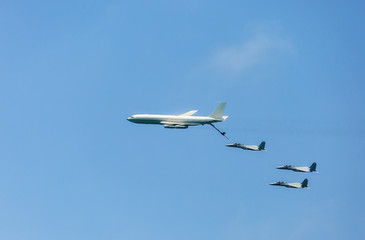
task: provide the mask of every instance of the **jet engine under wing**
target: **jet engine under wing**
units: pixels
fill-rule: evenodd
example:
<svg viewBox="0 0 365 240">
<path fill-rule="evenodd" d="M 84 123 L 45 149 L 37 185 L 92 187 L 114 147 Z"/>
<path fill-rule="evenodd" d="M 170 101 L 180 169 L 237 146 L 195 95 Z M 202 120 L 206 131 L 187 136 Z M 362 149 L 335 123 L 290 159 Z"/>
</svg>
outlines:
<svg viewBox="0 0 365 240">
<path fill-rule="evenodd" d="M 180 116 L 190 116 L 196 113 L 197 112 L 199 111 L 197 110 L 193 110 L 179 115 Z"/>
<path fill-rule="evenodd" d="M 184 129 L 188 128 L 188 125 L 178 124 L 180 123 L 166 122 L 162 122 L 160 123 L 164 125 L 164 128 L 169 128 L 180 129 Z"/>
</svg>

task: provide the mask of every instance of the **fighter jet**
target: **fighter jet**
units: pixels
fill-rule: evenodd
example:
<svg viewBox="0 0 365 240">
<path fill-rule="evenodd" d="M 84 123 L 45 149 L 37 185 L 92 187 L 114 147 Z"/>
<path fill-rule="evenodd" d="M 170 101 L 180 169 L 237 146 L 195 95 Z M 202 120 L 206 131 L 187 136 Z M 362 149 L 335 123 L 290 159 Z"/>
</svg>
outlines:
<svg viewBox="0 0 365 240">
<path fill-rule="evenodd" d="M 316 162 L 313 162 L 311 166 L 309 167 L 296 167 L 291 165 L 287 165 L 275 167 L 278 169 L 291 170 L 297 172 L 316 172 L 316 173 L 319 171 L 316 171 L 316 166 L 317 166 Z"/>
<path fill-rule="evenodd" d="M 208 116 L 191 116 L 197 112 L 197 110 L 193 110 L 179 115 L 167 115 L 145 114 L 139 114 L 133 115 L 126 120 L 134 123 L 145 124 L 158 124 L 162 125 L 166 128 L 181 129 L 185 129 L 190 126 L 194 126 L 208 124 L 212 126 L 224 136 L 225 136 L 225 133 L 218 130 L 212 123 L 217 122 L 222 122 L 226 120 L 229 116 L 223 116 L 224 110 L 227 102 L 221 102 L 214 111 L 213 113 Z"/>
<path fill-rule="evenodd" d="M 283 186 L 289 188 L 309 188 L 308 185 L 308 179 L 303 179 L 305 180 L 301 183 L 290 183 L 279 181 L 278 182 L 270 183 L 270 185 L 279 186 Z"/>
<path fill-rule="evenodd" d="M 259 146 L 255 145 L 245 145 L 238 143 L 228 144 L 225 146 L 230 147 L 240 148 L 246 150 L 259 151 L 263 151 L 267 150 L 265 148 L 265 141 L 262 141 Z"/>
</svg>

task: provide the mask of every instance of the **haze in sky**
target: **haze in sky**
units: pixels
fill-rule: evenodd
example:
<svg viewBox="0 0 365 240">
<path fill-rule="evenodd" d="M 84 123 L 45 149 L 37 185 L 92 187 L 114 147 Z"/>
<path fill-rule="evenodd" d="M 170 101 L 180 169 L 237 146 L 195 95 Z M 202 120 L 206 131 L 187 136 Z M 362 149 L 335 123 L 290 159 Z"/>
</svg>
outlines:
<svg viewBox="0 0 365 240">
<path fill-rule="evenodd" d="M 182 1 L 4 1 L 0 5 L 0 239 L 15 240 L 102 239 L 155 240 L 216 239 L 365 239 L 365 204 L 364 179 L 365 112 L 365 67 L 365 1 L 359 1 Z M 208 116 L 222 100 L 227 102 L 225 114 L 229 116 L 226 122 L 215 124 L 228 135 L 230 142 L 209 126 L 190 127 L 186 129 L 166 129 L 158 125 L 144 125 L 129 123 L 125 118 L 138 113 L 163 114 L 178 114 L 197 109 L 200 116 Z M 275 169 L 282 165 L 307 166 L 316 161 L 318 173 L 300 173 Z M 267 152 L 258 152 L 227 148 L 226 144 L 237 142 L 247 145 L 256 145 L 265 140 Z M 271 181 L 302 182 L 306 177 L 310 189 L 290 189 L 270 186 Z"/>
</svg>

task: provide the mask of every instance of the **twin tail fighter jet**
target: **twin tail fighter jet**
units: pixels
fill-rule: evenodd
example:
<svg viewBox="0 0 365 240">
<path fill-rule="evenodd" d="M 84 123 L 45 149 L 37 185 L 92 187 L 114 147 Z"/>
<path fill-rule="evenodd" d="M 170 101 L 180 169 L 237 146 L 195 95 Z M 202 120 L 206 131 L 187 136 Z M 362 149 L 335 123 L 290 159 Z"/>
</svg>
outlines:
<svg viewBox="0 0 365 240">
<path fill-rule="evenodd" d="M 316 166 L 318 165 L 314 161 L 310 167 L 297 167 L 290 165 L 278 166 L 277 169 L 290 170 L 297 172 L 308 172 L 306 173 L 312 172 L 316 172 L 317 174 Z M 282 186 L 290 188 L 309 188 L 308 185 L 308 179 L 303 179 L 305 180 L 301 183 L 288 183 L 280 181 L 272 183 L 269 184 L 271 185 L 278 186 Z"/>
<path fill-rule="evenodd" d="M 276 167 L 277 169 L 290 170 L 297 172 L 305 172 L 309 173 L 310 172 L 314 172 L 318 173 L 317 169 L 316 171 L 316 166 L 317 166 L 316 162 L 313 162 L 311 166 L 309 167 L 296 167 L 291 165 L 287 165 L 281 166 Z"/>
<path fill-rule="evenodd" d="M 244 150 L 259 151 L 266 151 L 265 146 L 265 141 L 262 141 L 259 146 L 255 145 L 246 145 L 238 143 L 228 144 L 225 146 L 230 147 L 240 148 Z"/>
<path fill-rule="evenodd" d="M 226 104 L 226 102 L 221 102 L 213 112 L 213 113 L 208 116 L 191 116 L 197 112 L 197 110 L 193 110 L 179 115 L 169 115 L 147 114 L 137 114 L 130 116 L 127 120 L 134 123 L 145 124 L 158 124 L 162 125 L 166 128 L 181 129 L 185 129 L 190 126 L 194 126 L 208 124 L 214 127 L 221 134 L 225 137 L 225 133 L 218 130 L 212 123 L 225 121 L 229 116 L 223 116 Z"/>
<path fill-rule="evenodd" d="M 270 185 L 279 186 L 283 186 L 289 188 L 309 188 L 308 185 L 308 179 L 303 179 L 305 180 L 301 183 L 290 183 L 279 181 L 278 182 L 270 183 Z"/>
</svg>

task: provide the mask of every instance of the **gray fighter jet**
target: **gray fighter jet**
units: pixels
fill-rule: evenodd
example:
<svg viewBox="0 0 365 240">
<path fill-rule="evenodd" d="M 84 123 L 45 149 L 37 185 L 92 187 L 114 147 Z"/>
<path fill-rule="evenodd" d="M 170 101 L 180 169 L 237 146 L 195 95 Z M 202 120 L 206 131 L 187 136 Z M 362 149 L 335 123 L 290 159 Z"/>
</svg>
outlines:
<svg viewBox="0 0 365 240">
<path fill-rule="evenodd" d="M 297 172 L 316 172 L 316 173 L 319 171 L 316 171 L 316 166 L 317 166 L 316 162 L 313 162 L 311 166 L 309 167 L 296 167 L 291 165 L 287 165 L 275 167 L 278 169 L 291 170 Z"/>
<path fill-rule="evenodd" d="M 262 151 L 266 150 L 265 147 L 265 141 L 262 141 L 259 146 L 255 145 L 246 145 L 238 143 L 228 144 L 225 146 L 230 147 L 240 148 L 246 150 L 258 151 Z"/>
<path fill-rule="evenodd" d="M 301 183 L 290 183 L 279 181 L 278 182 L 270 183 L 270 185 L 279 186 L 283 186 L 289 188 L 309 188 L 308 185 L 308 179 L 303 179 L 305 180 Z"/>
</svg>

